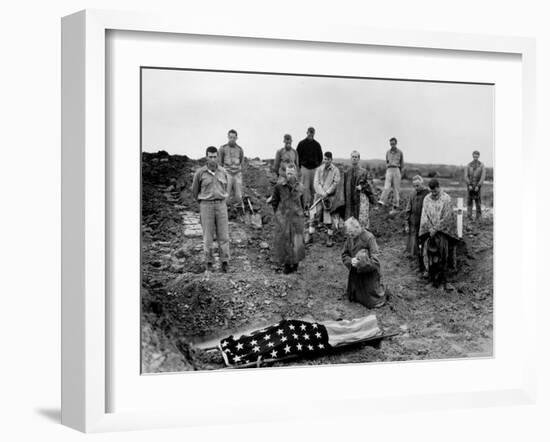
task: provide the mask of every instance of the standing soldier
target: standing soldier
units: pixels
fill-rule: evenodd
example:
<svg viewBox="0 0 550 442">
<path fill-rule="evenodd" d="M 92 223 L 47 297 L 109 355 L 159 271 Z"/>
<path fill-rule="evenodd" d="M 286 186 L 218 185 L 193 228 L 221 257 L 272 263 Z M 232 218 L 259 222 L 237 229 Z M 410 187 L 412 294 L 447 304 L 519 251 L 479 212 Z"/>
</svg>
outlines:
<svg viewBox="0 0 550 442">
<path fill-rule="evenodd" d="M 435 179 L 430 179 L 429 185 L 430 193 L 424 197 L 419 232 L 419 239 L 427 257 L 428 271 L 428 275 L 430 282 L 435 286 L 439 286 L 442 282 L 445 290 L 455 290 L 447 281 L 448 273 L 455 264 L 454 259 L 455 249 L 457 238 L 456 223 L 450 196 L 440 188 L 439 180 Z"/>
<path fill-rule="evenodd" d="M 238 136 L 237 131 L 233 129 L 228 131 L 228 143 L 220 147 L 219 152 L 219 161 L 221 166 L 226 170 L 228 178 L 227 188 L 228 198 L 229 200 L 233 194 L 237 204 L 242 205 L 242 169 L 244 158 L 244 152 L 241 146 L 236 143 Z"/>
<path fill-rule="evenodd" d="M 309 233 L 307 237 L 307 243 L 311 242 L 314 231 L 314 220 L 316 213 L 321 215 L 322 223 L 326 225 L 328 238 L 325 246 L 330 247 L 334 246 L 333 237 L 333 225 L 335 222 L 332 215 L 334 202 L 338 185 L 340 181 L 340 171 L 332 162 L 333 157 L 331 152 L 326 151 L 324 155 L 324 164 L 317 168 L 314 178 L 315 197 L 314 201 L 319 203 L 310 212 L 309 216 L 310 218 Z"/>
<path fill-rule="evenodd" d="M 345 211 L 344 220 L 353 217 L 357 219 L 363 228 L 369 229 L 369 217 L 370 199 L 374 199 L 374 193 L 371 185 L 368 180 L 368 171 L 359 165 L 360 157 L 359 151 L 354 150 L 351 154 L 351 167 L 344 172 L 344 191 Z"/>
<path fill-rule="evenodd" d="M 414 189 L 408 198 L 405 210 L 406 220 L 407 221 L 406 230 L 408 234 L 406 253 L 414 258 L 418 259 L 420 273 L 424 273 L 425 269 L 421 244 L 419 240 L 419 231 L 424 199 L 430 191 L 423 183 L 423 179 L 419 174 L 413 177 L 412 181 Z"/>
<path fill-rule="evenodd" d="M 275 257 L 278 262 L 284 266 L 283 272 L 286 274 L 297 271 L 299 262 L 305 258 L 302 194 L 303 186 L 298 182 L 297 175 L 297 166 L 293 163 L 289 163 L 285 168 L 284 172 L 281 176 L 281 180 L 275 185 L 271 200 L 271 204 L 275 213 L 274 247 L 273 248 Z"/>
<path fill-rule="evenodd" d="M 196 171 L 193 180 L 192 190 L 193 196 L 200 203 L 200 217 L 203 235 L 204 248 L 207 274 L 213 270 L 213 252 L 212 250 L 214 234 L 216 236 L 220 251 L 220 256 L 222 263 L 221 268 L 223 272 L 227 272 L 228 268 L 228 261 L 230 257 L 229 246 L 229 238 L 228 215 L 226 202 L 227 194 L 228 175 L 224 168 L 218 165 L 218 151 L 215 146 L 211 146 L 206 149 L 207 164 Z"/>
<path fill-rule="evenodd" d="M 315 130 L 312 126 L 307 129 L 307 137 L 299 142 L 296 150 L 298 154 L 301 177 L 301 181 L 304 187 L 304 205 L 307 211 L 308 210 L 312 202 L 313 195 L 315 194 L 314 181 L 315 171 L 321 164 L 323 160 L 323 154 L 321 146 L 314 138 L 315 134 Z"/>
<path fill-rule="evenodd" d="M 386 171 L 384 189 L 379 204 L 383 205 L 387 205 L 390 191 L 393 189 L 394 196 L 393 201 L 393 208 L 390 212 L 390 214 L 398 213 L 399 205 L 399 195 L 401 179 L 401 175 L 404 164 L 403 152 L 397 148 L 397 139 L 393 137 L 389 140 L 391 148 L 386 152 Z"/>
<path fill-rule="evenodd" d="M 279 149 L 276 153 L 274 164 L 274 171 L 278 178 L 278 184 L 284 180 L 284 173 L 286 168 L 290 165 L 294 165 L 298 171 L 299 165 L 298 154 L 296 150 L 292 148 L 292 138 L 290 134 L 285 134 L 283 138 L 284 146 L 283 148 Z"/>
<path fill-rule="evenodd" d="M 466 166 L 464 176 L 466 182 L 468 194 L 467 199 L 467 207 L 468 219 L 472 221 L 472 215 L 473 203 L 475 200 L 476 208 L 476 219 L 481 218 L 481 187 L 485 179 L 486 172 L 484 164 L 479 159 L 480 153 L 476 149 L 472 154 L 473 160 Z"/>
</svg>

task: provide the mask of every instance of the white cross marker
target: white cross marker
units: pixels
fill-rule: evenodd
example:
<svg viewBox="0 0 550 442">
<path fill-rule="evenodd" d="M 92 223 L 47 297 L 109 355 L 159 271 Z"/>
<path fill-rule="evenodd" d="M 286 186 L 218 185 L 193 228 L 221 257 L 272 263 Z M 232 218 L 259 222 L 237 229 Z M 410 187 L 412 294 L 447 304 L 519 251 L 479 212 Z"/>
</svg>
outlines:
<svg viewBox="0 0 550 442">
<path fill-rule="evenodd" d="M 457 235 L 459 239 L 462 239 L 463 229 L 463 212 L 464 208 L 463 203 L 463 198 L 458 197 L 460 198 L 457 198 L 457 207 L 453 209 L 456 212 L 457 216 Z"/>
</svg>

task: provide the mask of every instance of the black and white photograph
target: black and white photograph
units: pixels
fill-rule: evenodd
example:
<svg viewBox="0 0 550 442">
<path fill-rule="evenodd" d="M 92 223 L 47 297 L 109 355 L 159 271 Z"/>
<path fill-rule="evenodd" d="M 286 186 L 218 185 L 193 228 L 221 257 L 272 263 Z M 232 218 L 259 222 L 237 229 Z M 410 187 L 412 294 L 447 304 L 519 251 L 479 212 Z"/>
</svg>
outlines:
<svg viewBox="0 0 550 442">
<path fill-rule="evenodd" d="M 142 374 L 210 370 L 493 357 L 493 268 L 494 84 L 256 72 L 244 72 L 144 67 L 140 68 L 141 144 L 141 370 Z"/>
</svg>

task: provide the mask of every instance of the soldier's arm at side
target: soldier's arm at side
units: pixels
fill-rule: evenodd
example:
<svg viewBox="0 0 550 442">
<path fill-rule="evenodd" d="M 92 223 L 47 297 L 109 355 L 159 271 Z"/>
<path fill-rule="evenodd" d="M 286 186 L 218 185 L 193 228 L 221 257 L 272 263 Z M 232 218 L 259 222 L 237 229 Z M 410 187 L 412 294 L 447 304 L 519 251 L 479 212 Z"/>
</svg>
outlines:
<svg viewBox="0 0 550 442">
<path fill-rule="evenodd" d="M 486 174 L 486 169 L 483 163 L 481 165 L 482 171 L 479 183 L 478 184 L 478 185 L 480 188 L 483 184 L 485 180 Z"/>
<path fill-rule="evenodd" d="M 322 164 L 323 160 L 323 152 L 320 143 L 317 143 L 317 162 L 316 167 L 320 166 Z"/>
<path fill-rule="evenodd" d="M 274 162 L 274 164 L 273 168 L 274 168 L 273 172 L 278 176 L 279 176 L 279 170 L 280 166 L 281 156 L 280 150 L 277 150 Z"/>
<path fill-rule="evenodd" d="M 331 185 L 327 191 L 327 194 L 332 194 L 336 189 L 340 181 L 340 173 L 339 169 L 335 166 L 335 172 L 332 184 Z"/>
<path fill-rule="evenodd" d="M 405 220 L 406 218 L 407 222 L 411 220 L 410 219 L 412 212 L 412 200 L 414 197 L 414 190 L 413 193 L 411 193 L 407 199 L 406 204 L 406 206 L 404 210 L 405 216 Z"/>
<path fill-rule="evenodd" d="M 200 179 L 199 174 L 200 176 L 200 170 L 199 170 L 197 171 L 196 171 L 193 178 L 192 189 L 192 194 L 194 199 L 198 201 L 198 196 L 200 192 Z"/>
<path fill-rule="evenodd" d="M 276 185 L 273 190 L 271 201 L 271 204 L 274 212 L 276 212 L 280 202 L 280 194 L 279 187 Z"/>
</svg>

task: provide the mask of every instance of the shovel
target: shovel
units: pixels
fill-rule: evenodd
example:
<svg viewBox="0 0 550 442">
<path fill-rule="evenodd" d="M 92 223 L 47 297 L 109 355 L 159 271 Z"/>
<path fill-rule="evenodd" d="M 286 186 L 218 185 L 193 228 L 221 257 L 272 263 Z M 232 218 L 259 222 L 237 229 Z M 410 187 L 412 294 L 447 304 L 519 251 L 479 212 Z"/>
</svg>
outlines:
<svg viewBox="0 0 550 442">
<path fill-rule="evenodd" d="M 262 228 L 262 219 L 260 214 L 259 213 L 255 213 L 249 197 L 246 197 L 251 212 L 250 219 L 250 224 L 254 227 L 258 228 Z"/>
</svg>

